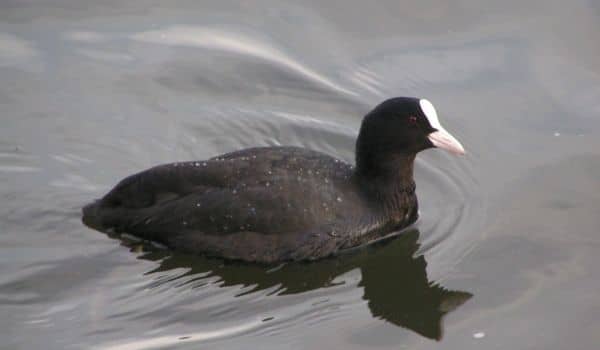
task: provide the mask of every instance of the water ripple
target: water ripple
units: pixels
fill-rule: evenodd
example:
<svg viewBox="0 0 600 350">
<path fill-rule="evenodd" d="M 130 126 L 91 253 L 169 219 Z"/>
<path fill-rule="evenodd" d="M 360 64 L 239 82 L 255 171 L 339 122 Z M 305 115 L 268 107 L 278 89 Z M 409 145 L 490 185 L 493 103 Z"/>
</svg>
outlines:
<svg viewBox="0 0 600 350">
<path fill-rule="evenodd" d="M 140 340 L 136 340 L 123 342 L 113 345 L 107 345 L 94 347 L 94 349 L 111 350 L 130 350 L 153 349 L 168 346 L 172 346 L 184 343 L 198 342 L 212 340 L 220 338 L 233 336 L 250 330 L 259 327 L 263 322 L 259 319 L 254 319 L 241 324 L 213 330 L 175 335 L 168 335 Z"/>
<path fill-rule="evenodd" d="M 321 74 L 307 67 L 278 49 L 240 33 L 232 33 L 214 28 L 191 26 L 172 26 L 163 29 L 147 31 L 133 34 L 129 37 L 133 40 L 158 44 L 196 47 L 230 52 L 240 56 L 249 56 L 261 59 L 273 65 L 284 67 L 307 79 L 341 93 L 355 97 L 357 94 L 337 84 Z"/>
</svg>

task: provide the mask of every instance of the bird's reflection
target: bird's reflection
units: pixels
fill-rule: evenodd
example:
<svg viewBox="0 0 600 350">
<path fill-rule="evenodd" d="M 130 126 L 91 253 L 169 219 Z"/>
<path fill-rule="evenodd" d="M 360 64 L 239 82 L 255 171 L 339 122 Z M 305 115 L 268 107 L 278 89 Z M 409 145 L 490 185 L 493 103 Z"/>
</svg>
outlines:
<svg viewBox="0 0 600 350">
<path fill-rule="evenodd" d="M 431 339 L 442 339 L 442 319 L 445 314 L 457 308 L 473 295 L 467 292 L 449 290 L 427 279 L 425 256 L 415 256 L 419 246 L 418 242 L 419 232 L 414 229 L 404 232 L 399 238 L 379 243 L 332 258 L 309 263 L 288 263 L 277 268 L 211 259 L 164 251 L 151 250 L 140 258 L 160 262 L 159 267 L 149 273 L 151 274 L 178 268 L 190 269 L 186 275 L 197 274 L 203 278 L 218 276 L 221 286 L 241 285 L 254 287 L 249 292 L 246 288 L 244 294 L 276 286 L 278 294 L 291 294 L 304 292 L 333 285 L 336 277 L 344 273 L 357 268 L 361 271 L 362 279 L 359 285 L 364 288 L 363 300 L 365 299 L 373 316 L 401 327 L 409 329 Z"/>
</svg>

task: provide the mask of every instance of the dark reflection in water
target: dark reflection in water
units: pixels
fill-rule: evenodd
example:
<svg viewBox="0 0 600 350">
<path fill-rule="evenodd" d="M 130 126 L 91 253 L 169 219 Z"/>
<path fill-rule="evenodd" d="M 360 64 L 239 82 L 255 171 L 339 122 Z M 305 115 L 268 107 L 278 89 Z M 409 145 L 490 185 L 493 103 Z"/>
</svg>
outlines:
<svg viewBox="0 0 600 350">
<path fill-rule="evenodd" d="M 353 269 L 360 269 L 362 276 L 359 286 L 364 288 L 363 299 L 367 301 L 372 315 L 398 326 L 409 329 L 431 339 L 442 339 L 442 318 L 472 297 L 469 292 L 449 290 L 428 279 L 426 269 L 427 263 L 423 255 L 417 256 L 419 231 L 412 229 L 401 234 L 398 238 L 380 242 L 368 247 L 356 249 L 338 257 L 310 263 L 289 263 L 275 268 L 257 265 L 211 259 L 166 251 L 153 250 L 141 256 L 142 259 L 159 262 L 160 266 L 147 274 L 154 274 L 180 268 L 189 269 L 187 273 L 178 277 L 199 275 L 198 279 L 189 279 L 187 283 L 217 276 L 221 287 L 237 285 L 254 287 L 241 293 L 245 294 L 278 286 L 274 294 L 295 294 L 336 285 L 335 278 Z M 133 245 L 132 249 L 139 249 L 140 245 Z M 132 245 L 124 240 L 125 245 Z"/>
</svg>

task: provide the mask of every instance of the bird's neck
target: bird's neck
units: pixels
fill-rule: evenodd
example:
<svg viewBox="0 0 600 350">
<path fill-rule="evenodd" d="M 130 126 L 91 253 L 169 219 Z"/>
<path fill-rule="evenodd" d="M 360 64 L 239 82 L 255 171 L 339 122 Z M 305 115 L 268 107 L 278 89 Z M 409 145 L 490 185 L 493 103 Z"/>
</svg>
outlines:
<svg viewBox="0 0 600 350">
<path fill-rule="evenodd" d="M 368 159 L 363 158 L 358 154 L 355 174 L 360 186 L 368 197 L 387 206 L 391 205 L 393 206 L 402 205 L 403 199 L 409 196 L 413 196 L 415 191 L 415 184 L 413 176 L 414 162 L 416 155 L 414 154 L 407 155 L 401 154 L 388 155 L 384 157 L 371 157 Z"/>
</svg>

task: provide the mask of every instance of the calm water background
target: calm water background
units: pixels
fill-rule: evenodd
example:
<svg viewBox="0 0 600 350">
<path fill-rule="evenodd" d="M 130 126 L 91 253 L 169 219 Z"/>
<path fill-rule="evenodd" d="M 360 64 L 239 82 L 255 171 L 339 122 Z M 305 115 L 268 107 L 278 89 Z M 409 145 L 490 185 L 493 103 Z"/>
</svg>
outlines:
<svg viewBox="0 0 600 350">
<path fill-rule="evenodd" d="M 0 15 L 0 348 L 5 349 L 172 349 L 321 349 L 595 349 L 600 343 L 600 6 L 598 1 L 430 1 L 326 2 L 149 1 L 1 0 Z M 469 155 L 459 159 L 435 150 L 419 155 L 416 174 L 422 217 L 415 227 L 392 242 L 313 264 L 292 264 L 270 269 L 187 256 L 109 237 L 84 227 L 80 221 L 80 206 L 103 194 L 124 176 L 158 163 L 205 158 L 240 148 L 259 145 L 297 145 L 316 149 L 352 162 L 354 139 L 363 113 L 388 96 L 424 96 L 435 103 L 443 123 L 464 143 Z"/>
</svg>

